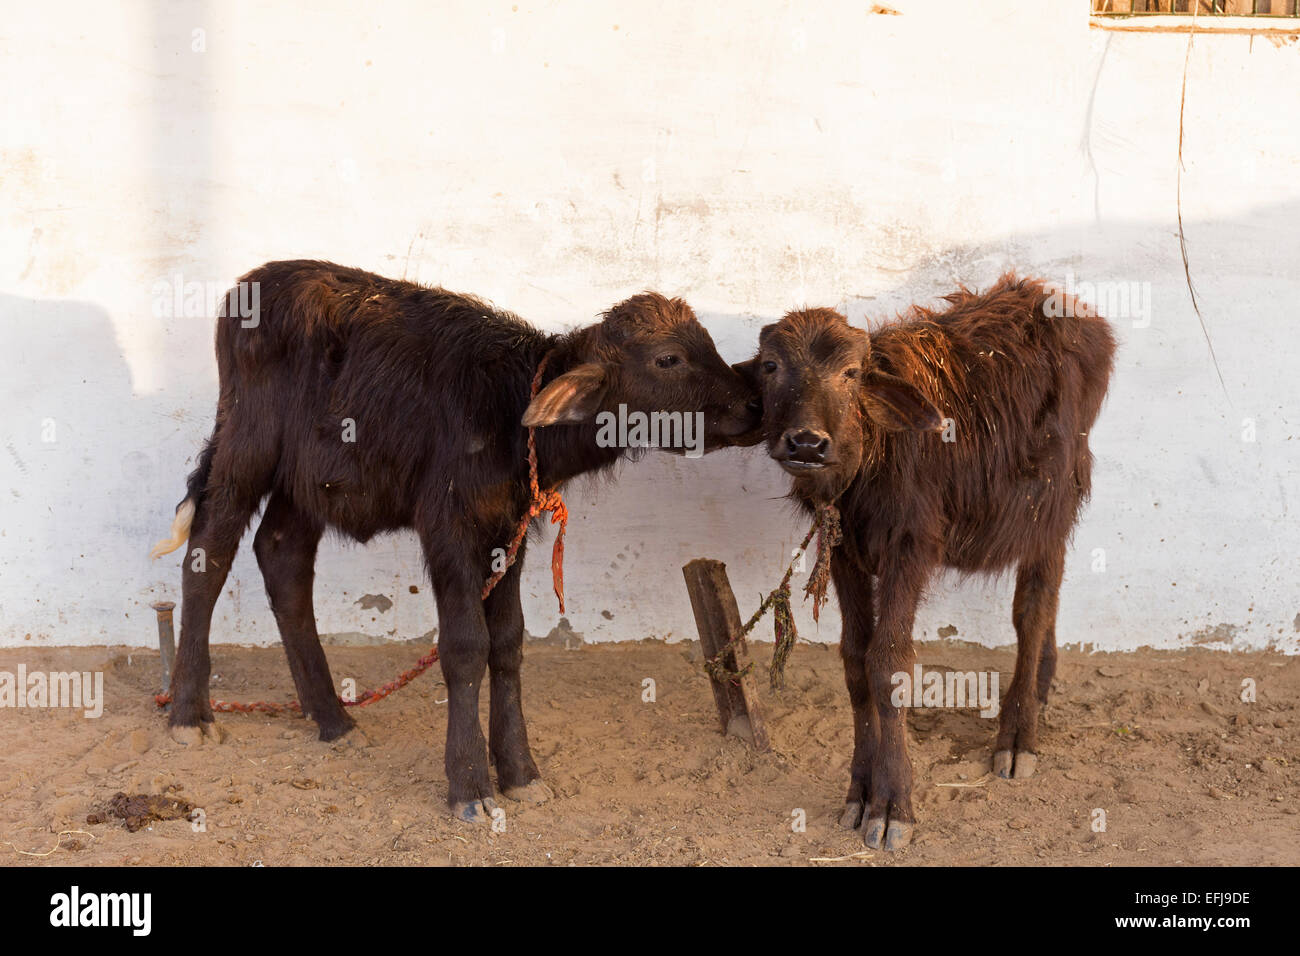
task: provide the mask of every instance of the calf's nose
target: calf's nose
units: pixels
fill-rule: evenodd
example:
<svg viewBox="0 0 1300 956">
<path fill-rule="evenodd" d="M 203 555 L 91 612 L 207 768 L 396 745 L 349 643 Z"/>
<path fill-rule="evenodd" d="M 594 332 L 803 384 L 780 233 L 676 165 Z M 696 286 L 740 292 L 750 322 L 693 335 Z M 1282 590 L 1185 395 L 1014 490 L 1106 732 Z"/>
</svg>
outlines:
<svg viewBox="0 0 1300 956">
<path fill-rule="evenodd" d="M 798 461 L 811 462 L 824 462 L 830 447 L 830 438 L 825 432 L 805 428 L 787 431 L 783 437 L 788 458 Z"/>
</svg>

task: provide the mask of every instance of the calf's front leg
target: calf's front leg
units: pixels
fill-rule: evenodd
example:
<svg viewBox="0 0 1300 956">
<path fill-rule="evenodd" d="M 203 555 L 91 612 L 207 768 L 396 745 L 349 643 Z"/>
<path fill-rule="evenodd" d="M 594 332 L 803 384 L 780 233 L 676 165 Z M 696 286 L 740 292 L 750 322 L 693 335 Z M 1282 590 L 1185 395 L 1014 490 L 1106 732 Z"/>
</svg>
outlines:
<svg viewBox="0 0 1300 956">
<path fill-rule="evenodd" d="M 543 781 L 531 753 L 521 702 L 521 671 L 524 622 L 519 590 L 524 551 L 521 547 L 516 563 L 510 567 L 484 602 L 484 610 L 490 635 L 489 667 L 490 671 L 489 751 L 497 772 L 499 787 L 508 798 L 529 803 L 540 803 L 554 795 Z"/>
<path fill-rule="evenodd" d="M 873 629 L 872 576 L 854 562 L 841 547 L 832 552 L 831 570 L 842 618 L 841 653 L 853 715 L 854 745 L 848 793 L 840 824 L 847 829 L 857 829 L 862 821 L 870 786 L 870 770 L 879 729 L 878 722 L 871 714 L 869 688 L 865 660 Z"/>
<path fill-rule="evenodd" d="M 492 796 L 487 749 L 478 716 L 479 692 L 489 659 L 490 639 L 481 597 L 484 563 L 464 550 L 449 548 L 445 538 L 421 535 L 436 597 L 439 625 L 438 656 L 448 692 L 448 720 L 444 762 L 449 787 L 448 801 L 455 816 L 470 823 L 488 823 L 495 806 Z"/>
<path fill-rule="evenodd" d="M 915 612 L 927 573 L 912 561 L 895 559 L 879 576 L 879 616 L 867 647 L 864 660 L 870 705 L 867 713 L 878 725 L 871 757 L 861 834 L 866 845 L 872 849 L 898 850 L 910 844 L 915 822 L 912 804 L 913 773 L 906 741 L 906 708 L 893 704 L 894 674 L 911 674 L 915 657 L 912 635 Z"/>
</svg>

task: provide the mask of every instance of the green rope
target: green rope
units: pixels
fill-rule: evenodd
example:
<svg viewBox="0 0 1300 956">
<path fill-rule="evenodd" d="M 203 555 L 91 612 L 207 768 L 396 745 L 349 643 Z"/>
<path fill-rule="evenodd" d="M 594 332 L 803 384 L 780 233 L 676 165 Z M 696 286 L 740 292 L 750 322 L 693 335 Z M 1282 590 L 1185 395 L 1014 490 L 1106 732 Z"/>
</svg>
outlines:
<svg viewBox="0 0 1300 956">
<path fill-rule="evenodd" d="M 762 599 L 757 609 L 740 631 L 713 657 L 704 662 L 706 672 L 716 680 L 727 680 L 736 683 L 753 671 L 752 661 L 738 672 L 722 662 L 750 632 L 769 609 L 773 610 L 775 645 L 770 672 L 770 685 L 773 690 L 784 689 L 784 666 L 798 638 L 791 605 L 790 581 L 797 559 L 792 559 L 777 587 Z M 809 580 L 804 589 L 805 598 L 812 596 L 814 620 L 818 620 L 820 608 L 826 602 L 826 593 L 830 578 L 830 554 L 842 539 L 839 514 L 834 505 L 824 505 L 818 509 L 814 521 L 798 549 L 800 556 L 806 551 L 814 534 L 819 533 L 817 556 Z"/>
</svg>

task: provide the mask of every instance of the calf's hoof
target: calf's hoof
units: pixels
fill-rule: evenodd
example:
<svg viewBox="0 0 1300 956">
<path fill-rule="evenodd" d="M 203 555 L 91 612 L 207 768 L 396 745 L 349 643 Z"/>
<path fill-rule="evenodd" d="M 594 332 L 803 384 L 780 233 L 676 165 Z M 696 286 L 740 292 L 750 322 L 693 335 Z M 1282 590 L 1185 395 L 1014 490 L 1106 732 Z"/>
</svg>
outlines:
<svg viewBox="0 0 1300 956">
<path fill-rule="evenodd" d="M 862 825 L 862 834 L 864 843 L 868 848 L 894 851 L 904 848 L 910 844 L 914 830 L 914 824 L 891 820 L 886 825 L 886 818 L 882 817 L 867 818 Z"/>
<path fill-rule="evenodd" d="M 993 771 L 996 776 L 1005 779 L 1025 779 L 1030 777 L 1035 773 L 1037 760 L 1036 754 L 1029 751 L 1000 750 L 993 754 Z"/>
<path fill-rule="evenodd" d="M 860 826 L 864 813 L 864 804 L 860 801 L 851 801 L 846 803 L 843 811 L 839 820 L 839 827 L 848 830 L 857 830 Z"/>
<path fill-rule="evenodd" d="M 524 803 L 536 805 L 548 801 L 554 797 L 554 791 L 539 778 L 522 785 L 507 787 L 503 788 L 503 793 L 507 798 Z"/>
<path fill-rule="evenodd" d="M 220 744 L 224 742 L 226 736 L 222 725 L 214 721 L 200 721 L 197 725 L 183 726 L 171 725 L 168 729 L 169 735 L 173 741 L 187 747 L 197 747 L 207 742 L 213 744 Z"/>
<path fill-rule="evenodd" d="M 459 820 L 474 824 L 490 824 L 492 819 L 492 812 L 497 808 L 495 803 L 490 797 L 479 800 L 463 801 L 453 804 L 452 813 Z"/>
</svg>

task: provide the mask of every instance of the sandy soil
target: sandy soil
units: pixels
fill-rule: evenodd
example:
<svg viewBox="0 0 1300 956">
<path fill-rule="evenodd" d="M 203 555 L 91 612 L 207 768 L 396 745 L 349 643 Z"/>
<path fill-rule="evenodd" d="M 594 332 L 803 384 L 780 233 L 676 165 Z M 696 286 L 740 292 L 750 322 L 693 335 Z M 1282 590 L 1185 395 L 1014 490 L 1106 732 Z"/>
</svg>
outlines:
<svg viewBox="0 0 1300 956">
<path fill-rule="evenodd" d="M 833 865 L 1048 864 L 1300 864 L 1300 818 L 1297 814 L 1300 659 L 1264 654 L 1139 652 L 1120 656 L 1063 651 L 1052 701 L 1045 714 L 1038 774 L 1025 782 L 994 779 L 987 774 L 995 723 L 970 710 L 913 711 L 911 726 L 918 824 L 913 847 L 896 854 L 865 851 L 856 834 L 838 829 L 851 746 L 849 710 L 835 647 L 801 645 L 793 655 L 786 692 L 761 694 L 774 752 L 756 755 L 742 739 L 721 736 L 696 644 L 593 645 L 570 650 L 533 643 L 525 651 L 524 698 L 535 754 L 557 798 L 537 807 L 499 800 L 507 815 L 505 833 L 458 823 L 447 816 L 442 758 L 446 692 L 435 669 L 395 696 L 357 712 L 361 732 L 326 745 L 301 718 L 224 715 L 225 743 L 189 750 L 171 741 L 150 697 L 158 670 L 157 654 L 113 648 L 1 650 L 0 670 L 104 670 L 106 707 L 98 720 L 67 710 L 0 709 L 0 862 L 7 864 L 572 864 L 806 864 L 817 859 L 852 857 Z M 283 699 L 292 687 L 281 650 L 215 647 L 213 696 L 237 699 Z M 175 819 L 129 833 L 120 822 L 86 824 L 87 814 L 119 792 L 168 794 L 203 808 L 206 831 Z M 371 687 L 411 664 L 420 647 L 330 647 L 334 674 Z M 1004 689 L 1011 676 L 1014 652 L 940 641 L 919 646 L 926 667 L 1000 671 Z M 1240 701 L 1242 678 L 1256 681 L 1258 702 Z M 642 702 L 645 677 L 656 680 L 657 702 Z M 1106 832 L 1094 833 L 1095 808 L 1106 812 Z M 792 830 L 797 809 L 806 812 L 806 831 Z"/>
</svg>

